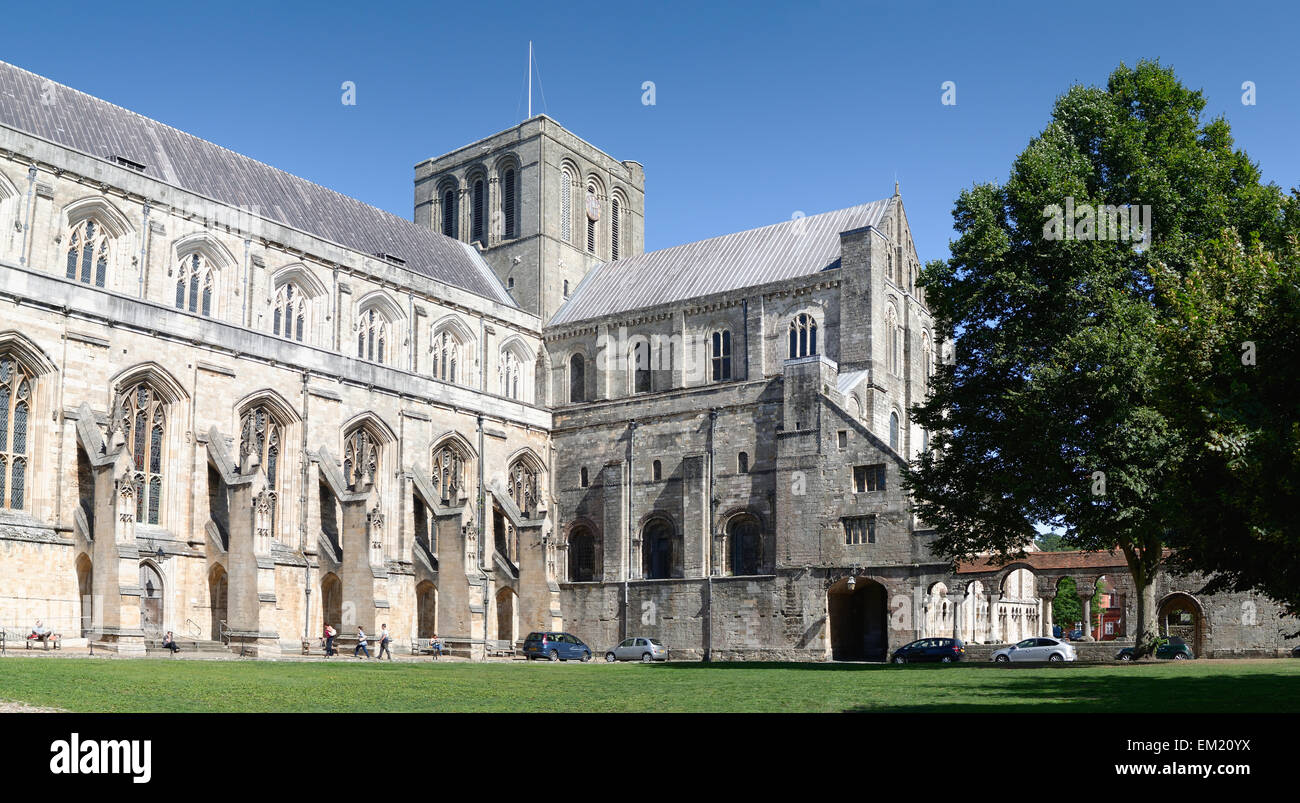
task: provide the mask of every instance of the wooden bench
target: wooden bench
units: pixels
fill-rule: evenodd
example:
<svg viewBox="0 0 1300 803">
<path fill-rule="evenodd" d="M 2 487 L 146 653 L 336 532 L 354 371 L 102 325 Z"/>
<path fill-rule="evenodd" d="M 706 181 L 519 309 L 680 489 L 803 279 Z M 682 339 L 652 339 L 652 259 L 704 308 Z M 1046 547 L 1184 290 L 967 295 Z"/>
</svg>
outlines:
<svg viewBox="0 0 1300 803">
<path fill-rule="evenodd" d="M 21 639 L 26 649 L 33 649 L 33 643 L 40 643 L 44 650 L 48 651 L 52 645 L 55 650 L 61 649 L 62 636 L 58 633 L 49 632 L 40 636 L 33 635 L 31 630 L 11 629 L 0 629 L 0 650 L 4 649 L 5 643 Z"/>
<path fill-rule="evenodd" d="M 416 637 L 412 637 L 410 641 L 410 650 L 412 655 L 421 655 L 430 654 L 434 656 L 435 660 L 448 652 L 446 646 L 440 640 L 438 648 L 430 646 L 429 639 L 423 639 Z"/>
<path fill-rule="evenodd" d="M 489 657 L 516 657 L 517 653 L 515 643 L 508 640 L 488 640 L 486 646 L 486 652 Z"/>
</svg>

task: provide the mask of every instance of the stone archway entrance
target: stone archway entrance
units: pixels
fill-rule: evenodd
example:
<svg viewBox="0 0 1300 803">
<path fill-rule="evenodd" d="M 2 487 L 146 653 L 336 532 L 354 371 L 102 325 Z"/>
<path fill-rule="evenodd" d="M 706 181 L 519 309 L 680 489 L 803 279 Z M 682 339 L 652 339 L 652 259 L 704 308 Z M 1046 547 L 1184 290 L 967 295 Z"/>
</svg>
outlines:
<svg viewBox="0 0 1300 803">
<path fill-rule="evenodd" d="M 1182 593 L 1175 593 L 1166 597 L 1159 606 L 1157 623 L 1160 635 L 1166 637 L 1180 637 L 1192 650 L 1196 657 L 1203 657 L 1204 616 L 1199 604 L 1192 596 Z"/>
<path fill-rule="evenodd" d="M 838 582 L 829 589 L 827 597 L 832 660 L 886 661 L 888 649 L 887 624 L 887 590 L 878 582 L 864 578 L 856 578 L 851 589 L 847 578 Z"/>
<path fill-rule="evenodd" d="M 516 639 L 515 624 L 516 620 L 515 611 L 516 596 L 512 588 L 507 587 L 502 589 L 496 596 L 497 630 L 497 639 L 501 641 L 509 641 L 513 643 Z"/>
<path fill-rule="evenodd" d="M 431 581 L 424 581 L 416 588 L 417 604 L 417 630 L 416 634 L 419 639 L 426 640 L 434 636 L 436 632 L 437 589 Z"/>
<path fill-rule="evenodd" d="M 213 566 L 209 576 L 209 587 L 211 614 L 210 631 L 212 640 L 223 640 L 224 631 L 227 627 L 228 613 L 228 574 L 220 564 Z"/>
<path fill-rule="evenodd" d="M 331 572 L 324 575 L 321 579 L 321 601 L 324 624 L 332 625 L 342 636 L 345 629 L 342 619 L 342 593 L 341 582 L 337 575 Z"/>
<path fill-rule="evenodd" d="M 140 600 L 141 614 L 141 626 L 146 639 L 161 639 L 163 634 L 164 614 L 163 585 L 161 575 L 152 564 L 145 562 L 139 565 Z"/>
<path fill-rule="evenodd" d="M 83 552 L 76 561 L 76 569 L 78 581 L 78 586 L 80 618 L 80 636 L 85 637 L 91 636 L 94 625 L 93 612 L 93 565 L 91 559 Z"/>
</svg>

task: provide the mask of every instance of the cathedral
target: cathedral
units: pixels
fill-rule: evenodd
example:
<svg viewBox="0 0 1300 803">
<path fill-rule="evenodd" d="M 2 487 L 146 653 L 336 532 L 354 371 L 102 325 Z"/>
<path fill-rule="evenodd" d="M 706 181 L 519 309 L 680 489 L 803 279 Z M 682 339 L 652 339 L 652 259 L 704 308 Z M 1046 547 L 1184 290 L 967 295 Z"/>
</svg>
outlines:
<svg viewBox="0 0 1300 803">
<path fill-rule="evenodd" d="M 900 472 L 929 442 L 907 414 L 952 346 L 938 336 L 917 277 L 920 265 L 901 195 L 646 253 L 643 166 L 610 156 L 543 115 L 415 166 L 413 220 L 404 219 L 11 65 L 0 63 L 0 627 L 17 634 L 41 619 L 74 644 L 140 656 L 168 630 L 186 642 L 267 657 L 313 650 L 327 622 L 345 634 L 387 625 L 400 649 L 437 634 L 457 655 L 509 655 L 530 630 L 567 630 L 602 652 L 628 636 L 655 636 L 683 660 L 879 660 L 912 639 L 943 636 L 989 645 L 1052 633 L 1052 600 L 1063 577 L 1074 578 L 1085 609 L 1104 609 L 1095 639 L 1121 638 L 1136 601 L 1121 555 L 1031 552 L 1021 562 L 952 565 L 929 552 L 935 533 L 910 510 Z M 1267 599 L 1246 594 L 1198 595 L 1196 578 L 1160 577 L 1161 629 L 1187 636 L 1199 655 L 1280 655 L 1298 626 Z"/>
</svg>

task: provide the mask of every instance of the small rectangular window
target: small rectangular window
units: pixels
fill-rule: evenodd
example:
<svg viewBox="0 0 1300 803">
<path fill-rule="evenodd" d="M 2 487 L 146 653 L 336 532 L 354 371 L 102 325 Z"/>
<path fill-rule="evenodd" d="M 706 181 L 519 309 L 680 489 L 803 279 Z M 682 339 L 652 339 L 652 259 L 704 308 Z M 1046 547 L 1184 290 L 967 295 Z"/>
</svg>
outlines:
<svg viewBox="0 0 1300 803">
<path fill-rule="evenodd" d="M 848 435 L 847 430 L 840 430 L 837 434 L 838 448 L 843 449 L 847 448 L 848 442 Z"/>
<path fill-rule="evenodd" d="M 885 468 L 884 464 L 855 466 L 853 479 L 854 483 L 854 492 L 859 493 L 879 491 L 885 490 Z"/>
<path fill-rule="evenodd" d="M 850 517 L 842 519 L 846 539 L 845 543 L 849 545 L 874 544 L 876 540 L 875 533 L 875 515 L 869 516 Z"/>
</svg>

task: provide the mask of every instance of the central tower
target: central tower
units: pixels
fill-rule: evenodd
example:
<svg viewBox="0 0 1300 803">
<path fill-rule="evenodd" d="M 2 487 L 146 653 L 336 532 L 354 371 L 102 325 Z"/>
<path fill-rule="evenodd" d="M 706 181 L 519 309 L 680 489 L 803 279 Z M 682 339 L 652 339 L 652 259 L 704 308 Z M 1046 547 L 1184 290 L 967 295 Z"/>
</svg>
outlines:
<svg viewBox="0 0 1300 803">
<path fill-rule="evenodd" d="M 476 247 L 522 308 L 539 315 L 545 324 L 594 265 L 644 252 L 644 170 L 637 161 L 619 161 L 566 130 L 549 117 L 540 114 L 516 126 L 415 166 L 414 222 Z"/>
</svg>

